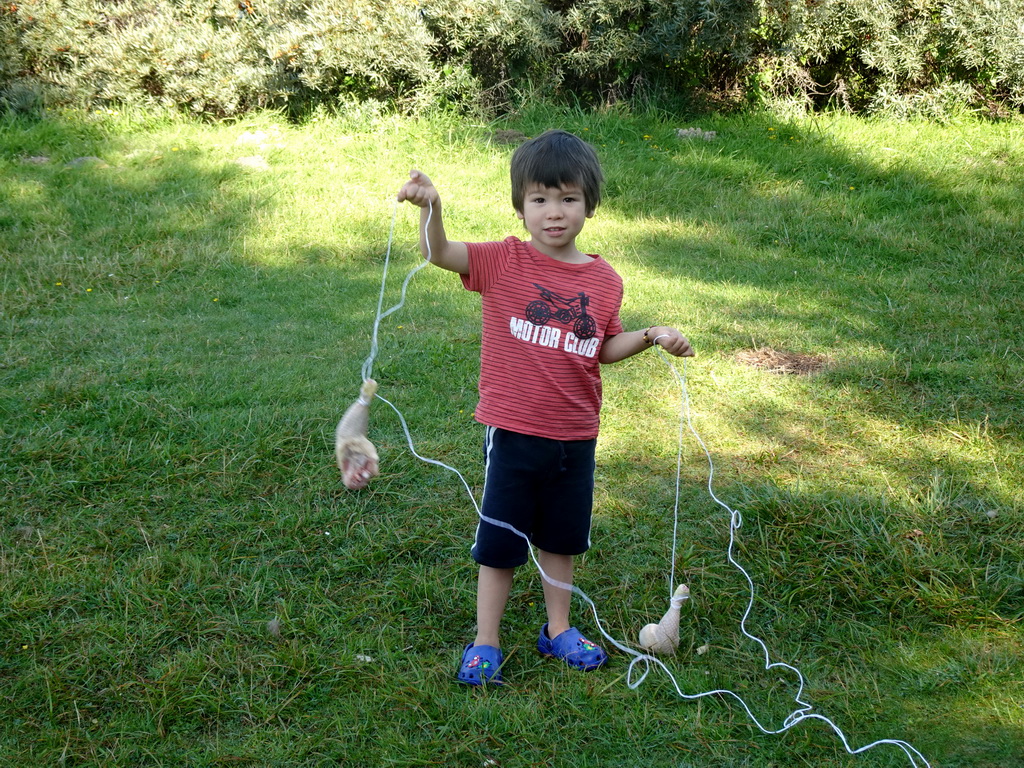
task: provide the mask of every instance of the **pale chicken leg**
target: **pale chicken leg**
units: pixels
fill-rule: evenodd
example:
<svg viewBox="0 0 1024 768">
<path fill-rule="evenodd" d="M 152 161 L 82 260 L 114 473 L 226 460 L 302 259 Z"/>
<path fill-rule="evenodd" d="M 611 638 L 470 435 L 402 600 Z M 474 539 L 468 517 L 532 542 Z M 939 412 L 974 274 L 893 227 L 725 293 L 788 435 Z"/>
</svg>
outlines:
<svg viewBox="0 0 1024 768">
<path fill-rule="evenodd" d="M 346 487 L 353 490 L 365 488 L 372 477 L 377 475 L 379 470 L 379 458 L 375 447 L 367 438 L 369 406 L 377 390 L 377 382 L 368 378 L 362 385 L 359 398 L 349 406 L 336 429 L 336 459 Z"/>
</svg>

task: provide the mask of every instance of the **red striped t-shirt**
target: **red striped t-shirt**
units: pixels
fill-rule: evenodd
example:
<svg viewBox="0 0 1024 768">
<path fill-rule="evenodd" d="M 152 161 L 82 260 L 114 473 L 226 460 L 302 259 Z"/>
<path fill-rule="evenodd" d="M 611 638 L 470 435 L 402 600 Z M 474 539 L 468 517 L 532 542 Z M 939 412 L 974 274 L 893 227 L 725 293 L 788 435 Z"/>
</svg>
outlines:
<svg viewBox="0 0 1024 768">
<path fill-rule="evenodd" d="M 481 423 L 526 434 L 562 440 L 592 439 L 598 435 L 602 390 L 598 357 L 604 338 L 623 332 L 619 312 L 623 295 L 622 279 L 605 259 L 594 255 L 587 263 L 571 264 L 552 259 L 514 236 L 500 242 L 468 244 L 469 275 L 461 275 L 465 288 L 481 294 L 483 326 L 479 388 L 480 400 L 474 417 Z"/>
</svg>

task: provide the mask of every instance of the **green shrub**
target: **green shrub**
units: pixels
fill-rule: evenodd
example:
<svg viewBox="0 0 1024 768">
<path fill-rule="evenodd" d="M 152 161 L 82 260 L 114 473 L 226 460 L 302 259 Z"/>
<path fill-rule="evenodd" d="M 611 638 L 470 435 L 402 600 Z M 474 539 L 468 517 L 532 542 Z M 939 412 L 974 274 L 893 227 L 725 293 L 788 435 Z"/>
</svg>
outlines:
<svg viewBox="0 0 1024 768">
<path fill-rule="evenodd" d="M 416 2 L 381 3 L 374 0 L 336 0 L 332 2 L 298 2 L 293 0 L 274 4 L 274 12 L 253 11 L 264 31 L 270 57 L 274 62 L 282 82 L 295 84 L 306 99 L 330 98 L 346 92 L 362 97 L 396 97 L 428 83 L 437 76 L 429 53 L 435 41 L 426 28 Z"/>
<path fill-rule="evenodd" d="M 923 118 L 941 123 L 945 123 L 962 115 L 978 111 L 976 91 L 964 82 L 947 82 L 934 87 L 908 92 L 891 90 L 884 84 L 876 90 L 867 106 L 866 111 L 873 114 L 879 114 L 899 119 Z"/>
<path fill-rule="evenodd" d="M 955 66 L 970 75 L 967 79 L 987 97 L 1006 101 L 1017 107 L 1024 107 L 1024 0 L 1007 0 L 995 1 L 959 0 L 950 4 L 943 14 L 944 49 L 955 57 Z"/>
<path fill-rule="evenodd" d="M 685 92 L 708 88 L 723 92 L 742 86 L 749 96 L 775 102 L 787 101 L 805 108 L 829 105 L 912 114 L 935 114 L 975 107 L 986 100 L 1024 107 L 1024 0 L 756 0 L 549 0 L 548 6 L 562 13 L 563 46 L 561 76 L 570 86 L 604 94 L 629 93 L 641 84 L 654 84 Z"/>
<path fill-rule="evenodd" d="M 527 78 L 542 80 L 549 76 L 549 69 L 553 56 L 557 54 L 557 15 L 537 0 L 431 0 L 424 3 L 425 22 L 437 41 L 434 54 L 443 71 L 463 71 L 474 78 L 485 107 L 500 108 L 507 105 L 517 82 Z"/>
<path fill-rule="evenodd" d="M 7 42 L 0 54 L 0 88 L 26 76 L 41 85 L 53 100 L 88 106 L 113 102 L 152 102 L 214 116 L 232 115 L 257 107 L 285 107 L 297 113 L 345 97 L 381 100 L 419 107 L 440 102 L 473 106 L 488 92 L 498 91 L 555 53 L 554 15 L 537 0 L 279 0 L 268 2 L 224 0 L 181 0 L 171 3 L 154 0 L 26 0 L 17 6 L 4 6 L 0 18 L 0 41 Z"/>
<path fill-rule="evenodd" d="M 268 87 L 274 68 L 258 47 L 251 25 L 239 17 L 235 2 L 182 0 L 172 4 L 142 0 L 101 3 L 90 0 L 25 0 L 17 10 L 20 29 L 22 75 L 32 75 L 57 100 L 85 105 L 119 102 L 151 102 L 217 115 L 227 115 L 270 104 L 274 98 Z"/>
<path fill-rule="evenodd" d="M 126 0 L 116 3 L 93 0 L 27 0 L 14 12 L 19 34 L 20 60 L 10 62 L 5 70 L 34 76 L 58 99 L 81 104 L 146 101 L 216 116 L 231 115 L 256 107 L 283 106 L 301 110 L 310 102 L 331 99 L 342 93 L 396 99 L 439 78 L 429 53 L 436 44 L 414 2 L 379 3 L 372 0 L 321 2 L 290 0 L 261 4 L 228 0 L 180 0 L 170 3 L 147 0 Z"/>
<path fill-rule="evenodd" d="M 515 92 L 559 93 L 583 100 L 632 98 L 642 93 L 687 95 L 700 91 L 735 94 L 803 109 L 833 105 L 856 109 L 925 114 L 990 105 L 1024 106 L 1024 0 L 173 0 L 26 0 L 0 5 L 0 109 L 29 112 L 45 100 L 84 105 L 146 101 L 219 118 L 259 107 L 285 108 L 294 114 L 353 99 L 379 101 L 413 111 L 438 105 L 493 112 L 510 107 Z"/>
<path fill-rule="evenodd" d="M 756 85 L 771 97 L 798 92 L 817 104 L 834 99 L 851 108 L 883 108 L 893 113 L 921 111 L 915 108 L 929 102 L 934 107 L 946 102 L 956 109 L 988 99 L 1002 100 L 1019 107 L 1024 103 L 1024 0 L 856 0 L 813 2 L 806 0 L 766 0 L 758 34 L 763 44 Z"/>
<path fill-rule="evenodd" d="M 564 5 L 562 28 L 566 49 L 563 55 L 563 76 L 570 86 L 614 95 L 619 92 L 629 93 L 639 86 L 665 86 L 677 90 L 729 87 L 753 56 L 751 31 L 757 19 L 756 5 L 752 3 L 708 0 L 579 0 Z"/>
</svg>

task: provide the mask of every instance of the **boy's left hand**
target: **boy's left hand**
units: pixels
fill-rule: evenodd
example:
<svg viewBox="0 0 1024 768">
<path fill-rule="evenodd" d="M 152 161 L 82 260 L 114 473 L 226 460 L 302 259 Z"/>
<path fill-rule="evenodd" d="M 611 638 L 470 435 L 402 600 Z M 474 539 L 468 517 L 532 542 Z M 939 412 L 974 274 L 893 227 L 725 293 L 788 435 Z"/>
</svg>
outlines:
<svg viewBox="0 0 1024 768">
<path fill-rule="evenodd" d="M 688 340 L 677 329 L 670 327 L 652 327 L 649 332 L 649 337 L 670 354 L 680 357 L 690 357 L 696 355 Z"/>
</svg>

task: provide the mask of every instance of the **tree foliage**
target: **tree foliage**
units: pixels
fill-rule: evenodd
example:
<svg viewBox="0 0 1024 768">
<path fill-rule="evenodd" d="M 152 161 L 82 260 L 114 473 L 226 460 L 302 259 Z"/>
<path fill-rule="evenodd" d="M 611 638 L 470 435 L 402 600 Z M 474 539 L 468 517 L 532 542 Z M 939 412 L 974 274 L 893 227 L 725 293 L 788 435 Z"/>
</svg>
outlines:
<svg viewBox="0 0 1024 768">
<path fill-rule="evenodd" d="M 1019 108 L 1024 105 L 1024 2 L 1017 0 L 764 0 L 761 63 L 756 69 L 771 88 L 782 88 L 814 98 L 833 97 L 854 108 L 877 106 L 902 96 L 906 103 L 960 92 L 965 100 L 1000 102 Z M 789 73 L 772 81 L 771 74 Z"/>
<path fill-rule="evenodd" d="M 752 99 L 789 100 L 809 108 L 830 103 L 856 109 L 903 108 L 946 102 L 1024 107 L 1024 0 L 273 0 L 24 0 L 0 4 L 0 100 L 9 108 L 36 95 L 68 103 L 153 102 L 212 116 L 232 115 L 267 105 L 298 111 L 340 99 L 375 99 L 412 109 L 440 103 L 468 108 L 502 109 L 525 84 L 548 95 L 569 94 L 587 99 L 629 98 L 644 93 L 681 95 L 708 92 Z"/>
</svg>

